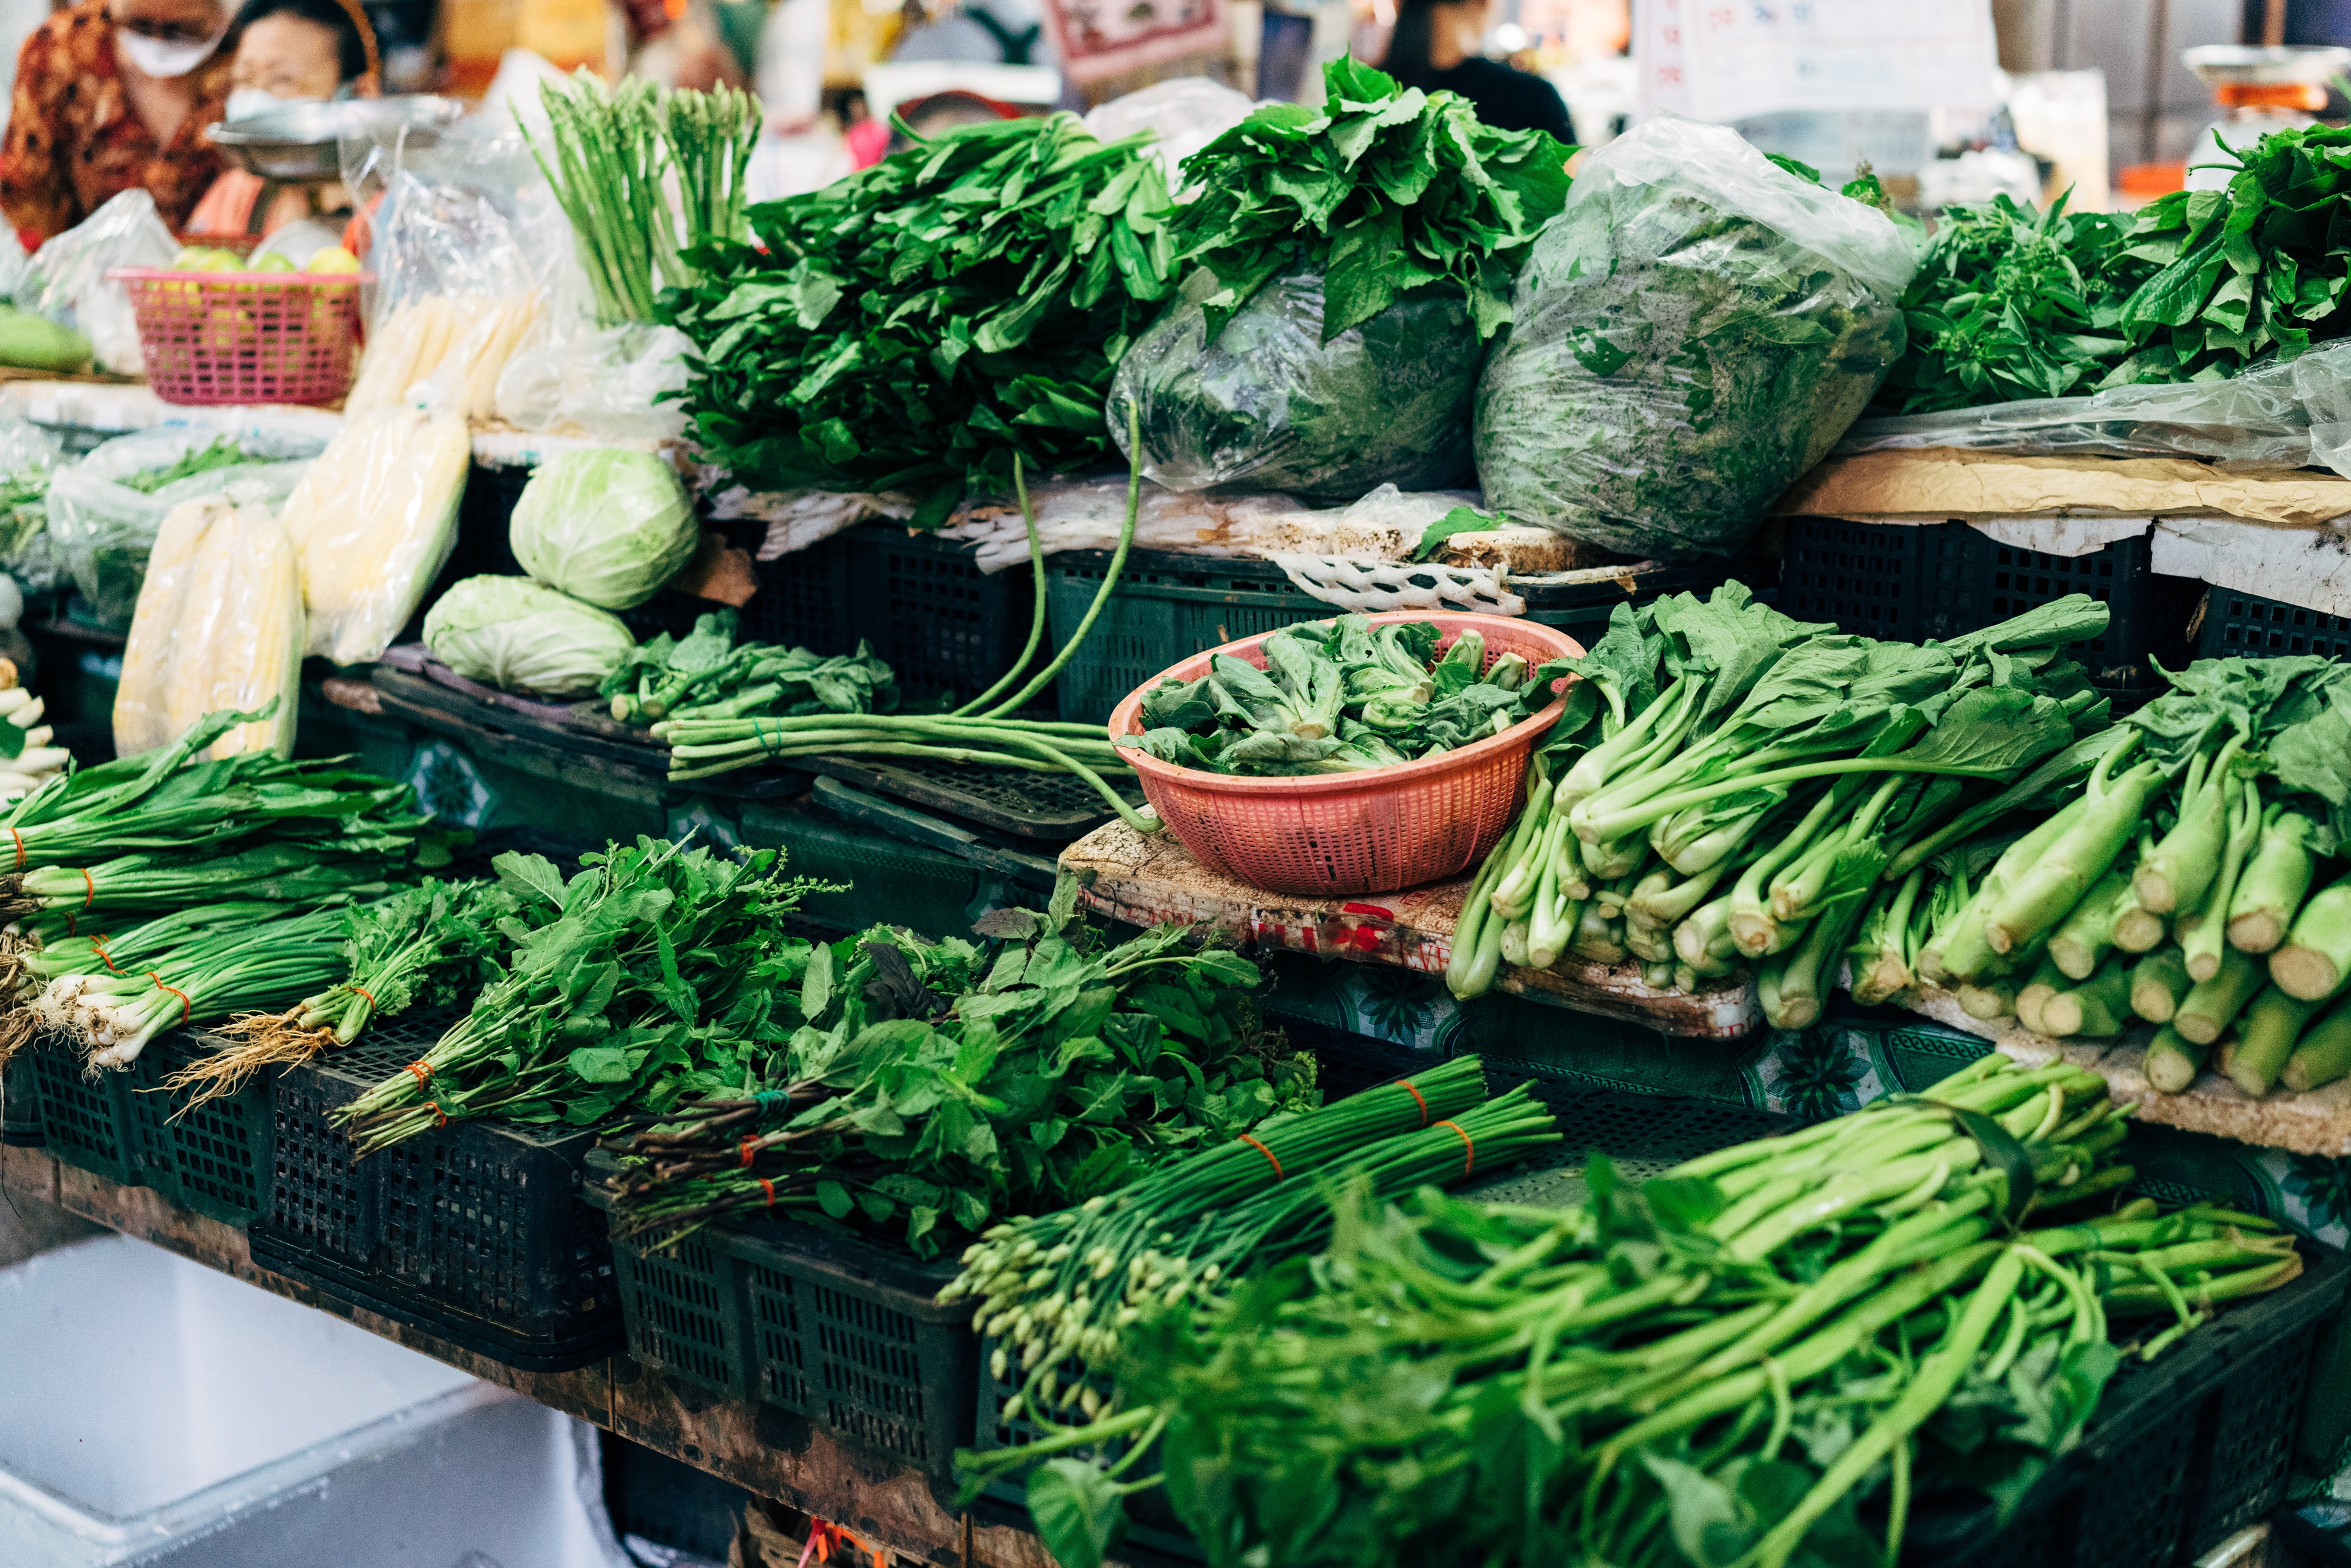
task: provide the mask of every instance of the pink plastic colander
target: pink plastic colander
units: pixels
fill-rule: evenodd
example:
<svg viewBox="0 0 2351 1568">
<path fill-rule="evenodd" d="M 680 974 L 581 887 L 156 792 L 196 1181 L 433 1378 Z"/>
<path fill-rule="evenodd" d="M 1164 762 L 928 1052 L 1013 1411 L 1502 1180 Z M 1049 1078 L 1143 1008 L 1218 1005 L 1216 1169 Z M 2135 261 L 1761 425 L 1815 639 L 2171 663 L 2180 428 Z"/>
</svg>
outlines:
<svg viewBox="0 0 2351 1568">
<path fill-rule="evenodd" d="M 1458 749 L 1395 767 L 1340 774 L 1275 778 L 1231 776 L 1171 765 L 1135 749 L 1124 753 L 1162 821 L 1203 866 L 1269 891 L 1321 897 L 1392 892 L 1458 874 L 1475 865 L 1498 844 L 1518 809 L 1524 774 L 1534 742 L 1562 716 L 1562 703 L 1557 700 L 1507 731 Z M 1371 615 L 1371 623 L 1425 621 L 1439 627 L 1446 648 L 1472 629 L 1485 639 L 1488 662 L 1515 653 L 1534 665 L 1584 652 L 1577 642 L 1542 624 L 1507 617 L 1405 612 Z M 1142 733 L 1142 698 L 1165 680 L 1196 681 L 1219 652 L 1263 667 L 1262 633 L 1196 654 L 1165 670 L 1121 702 L 1108 723 L 1112 737 Z"/>
<path fill-rule="evenodd" d="M 350 389 L 360 337 L 360 288 L 372 275 L 361 273 L 237 273 L 136 267 L 113 269 L 107 275 L 126 284 L 133 306 L 150 387 L 165 402 L 185 404 L 268 403 L 317 404 L 338 402 Z"/>
</svg>

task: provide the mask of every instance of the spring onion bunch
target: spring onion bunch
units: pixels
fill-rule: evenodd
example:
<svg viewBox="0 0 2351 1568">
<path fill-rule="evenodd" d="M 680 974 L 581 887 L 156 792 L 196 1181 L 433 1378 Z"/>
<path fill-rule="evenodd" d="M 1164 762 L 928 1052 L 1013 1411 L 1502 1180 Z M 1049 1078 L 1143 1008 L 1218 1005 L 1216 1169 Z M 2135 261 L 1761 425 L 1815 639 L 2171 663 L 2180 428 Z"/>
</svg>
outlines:
<svg viewBox="0 0 2351 1568">
<path fill-rule="evenodd" d="M 1132 545 L 1141 502 L 1141 446 L 1136 443 L 1121 537 L 1098 591 L 1074 633 L 1040 671 L 1028 674 L 1043 641 L 1047 602 L 1042 549 L 1019 462 L 1015 465 L 1016 486 L 1028 530 L 1036 591 L 1031 632 L 1020 658 L 977 697 L 948 715 L 831 711 L 799 716 L 670 716 L 654 724 L 652 732 L 670 745 L 672 780 L 699 779 L 764 762 L 809 756 L 909 758 L 1071 774 L 1092 787 L 1128 826 L 1140 833 L 1156 832 L 1161 822 L 1140 813 L 1108 779 L 1133 772 L 1100 725 L 1017 718 L 1012 716 L 1050 686 L 1083 642 L 1115 589 Z"/>
<path fill-rule="evenodd" d="M 1029 1374 L 1019 1400 L 1033 1413 L 1078 1408 L 1091 1420 L 1106 1407 L 1086 1368 L 1114 1352 L 1119 1330 L 1160 1308 L 1202 1303 L 1282 1259 L 1317 1250 L 1328 1238 L 1331 1214 L 1322 1179 L 1336 1172 L 1363 1175 L 1380 1201 L 1509 1166 L 1557 1137 L 1551 1114 L 1520 1089 L 1487 1103 L 1482 1065 L 1466 1056 L 1295 1117 L 1266 1124 L 1252 1136 L 1202 1151 L 1114 1194 L 1098 1196 L 1075 1207 L 995 1226 L 964 1253 L 962 1274 L 939 1294 L 942 1301 L 978 1297 L 977 1331 L 999 1338 L 990 1372 L 1000 1382 L 1017 1363 Z"/>
<path fill-rule="evenodd" d="M 2283 1285 L 2302 1269 L 2292 1239 L 2259 1219 L 2203 1207 L 2164 1217 L 2144 1199 L 2097 1214 L 2133 1174 L 2116 1162 L 2125 1127 L 2098 1077 L 2064 1063 L 2028 1072 L 1994 1055 L 1913 1098 L 1693 1160 L 1635 1190 L 1595 1159 L 1588 1201 L 1566 1210 L 1489 1206 L 1426 1193 L 1402 1209 L 1344 1203 L 1328 1254 L 1271 1270 L 1200 1312 L 1169 1312 L 1125 1332 L 1117 1415 L 1033 1447 L 1053 1454 L 1032 1481 L 1082 1507 L 1035 1510 L 1059 1562 L 1088 1568 L 1113 1539 L 1120 1495 L 1154 1483 L 1120 1475 L 1155 1451 L 1174 1504 L 1217 1567 L 1258 1561 L 1304 1568 L 1585 1562 L 1683 1568 L 1686 1543 L 1705 1542 L 1703 1561 L 1743 1568 L 1896 1559 L 1915 1511 L 1986 1491 L 2013 1499 L 2077 1438 L 2124 1354 L 2154 1356 L 2229 1301 Z M 1125 1437 L 1127 1455 L 1108 1470 L 1071 1454 Z"/>
<path fill-rule="evenodd" d="M 1775 1028 L 1801 1028 L 1817 1017 L 1876 883 L 1896 863 L 2028 774 L 2049 794 L 2092 766 L 2085 739 L 2104 727 L 2108 711 L 2064 646 L 2105 628 L 2106 607 L 2076 594 L 1969 636 L 1920 645 L 1871 641 L 1792 621 L 1730 583 L 1703 601 L 1687 593 L 1614 612 L 1609 632 L 1584 656 L 1535 672 L 1533 685 L 1572 669 L 1571 706 L 1529 771 L 1525 809 L 1475 876 L 1455 932 L 1447 983 L 1463 998 L 1489 989 L 1501 963 L 1547 968 L 1567 956 L 1611 965 L 1636 959 L 1652 986 L 1684 988 L 1754 965 L 1765 1013 Z"/>
<path fill-rule="evenodd" d="M 2340 862 L 2351 820 L 2351 668 L 2322 657 L 2203 660 L 2169 677 L 2173 689 L 2120 723 L 2085 781 L 2014 800 L 1987 831 L 1928 868 L 1947 885 L 1915 966 L 1921 978 L 1952 988 L 1975 1016 L 2012 1017 L 2041 1034 L 2110 1038 L 2140 1020 L 2161 1026 L 2145 1062 L 2149 1083 L 2165 1093 L 2186 1090 L 2209 1062 L 2250 1096 L 2319 1086 L 2351 1071 L 2351 890 Z"/>
<path fill-rule="evenodd" d="M 340 972 L 335 983 L 281 1011 L 246 1013 L 219 1031 L 228 1044 L 187 1066 L 172 1085 L 196 1090 L 190 1105 L 235 1092 L 262 1068 L 305 1062 L 325 1050 L 350 1043 L 376 1017 L 395 1016 L 413 1006 L 440 1006 L 470 1000 L 483 984 L 496 977 L 496 955 L 503 939 L 498 924 L 515 912 L 515 901 L 493 882 L 446 883 L 430 878 L 382 899 L 351 904 L 341 912 Z"/>
<path fill-rule="evenodd" d="M 799 978 L 810 944 L 783 935 L 780 925 L 813 884 L 782 876 L 780 852 L 768 849 L 728 859 L 702 847 L 643 838 L 583 857 L 583 869 L 568 881 L 542 856 L 506 853 L 492 862 L 513 911 L 500 922 L 499 972 L 456 1022 L 414 1063 L 389 1076 L 333 1113 L 361 1156 L 462 1118 L 496 1114 L 510 1122 L 590 1128 L 716 1089 L 747 1086 L 763 1061 L 800 1021 L 785 985 Z"/>
</svg>

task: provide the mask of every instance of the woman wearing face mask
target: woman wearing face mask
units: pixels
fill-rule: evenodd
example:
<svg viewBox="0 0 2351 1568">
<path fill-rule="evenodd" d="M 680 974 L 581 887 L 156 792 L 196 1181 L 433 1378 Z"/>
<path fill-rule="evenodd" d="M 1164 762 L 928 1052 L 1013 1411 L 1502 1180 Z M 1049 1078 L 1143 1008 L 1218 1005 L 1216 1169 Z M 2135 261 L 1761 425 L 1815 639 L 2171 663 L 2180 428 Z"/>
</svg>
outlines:
<svg viewBox="0 0 2351 1568">
<path fill-rule="evenodd" d="M 178 229 L 219 170 L 218 154 L 203 137 L 206 128 L 220 118 L 229 89 L 229 61 L 219 49 L 231 20 L 222 0 L 80 0 L 45 20 L 22 45 L 5 143 L 0 141 L 0 205 L 27 249 L 78 224 L 103 203 L 125 190 L 142 186 L 152 193 L 164 224 Z"/>
<path fill-rule="evenodd" d="M 233 86 L 223 117 L 229 124 L 287 106 L 348 97 L 376 97 L 380 68 L 375 36 L 358 0 L 247 0 L 229 33 Z M 241 169 L 224 170 L 195 208 L 186 231 L 191 235 L 265 236 L 298 220 L 349 210 L 350 204 L 340 184 L 277 186 Z"/>
<path fill-rule="evenodd" d="M 1483 42 L 1489 23 L 1491 0 L 1402 0 L 1383 69 L 1406 87 L 1451 91 L 1471 101 L 1481 121 L 1499 131 L 1543 130 L 1564 144 L 1573 145 L 1573 130 L 1562 99 L 1548 80 L 1483 57 Z"/>
</svg>

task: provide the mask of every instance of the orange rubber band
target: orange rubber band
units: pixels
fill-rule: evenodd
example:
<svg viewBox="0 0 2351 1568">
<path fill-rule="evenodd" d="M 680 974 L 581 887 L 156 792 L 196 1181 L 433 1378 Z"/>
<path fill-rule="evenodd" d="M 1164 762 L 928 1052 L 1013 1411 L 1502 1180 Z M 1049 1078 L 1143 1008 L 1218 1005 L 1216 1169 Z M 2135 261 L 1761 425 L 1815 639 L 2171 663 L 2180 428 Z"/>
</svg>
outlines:
<svg viewBox="0 0 2351 1568">
<path fill-rule="evenodd" d="M 426 1102 L 426 1108 L 434 1112 L 437 1119 L 437 1127 L 445 1127 L 450 1120 L 438 1105 L 437 1102 Z"/>
<path fill-rule="evenodd" d="M 86 887 L 86 900 L 84 907 L 84 913 L 94 904 L 94 880 L 89 870 L 83 867 Z"/>
<path fill-rule="evenodd" d="M 1278 1181 L 1287 1178 L 1278 1159 L 1269 1148 L 1254 1137 L 1248 1134 L 1240 1134 L 1238 1140 L 1258 1149 L 1271 1164 Z"/>
<path fill-rule="evenodd" d="M 1464 1174 L 1465 1177 L 1474 1173 L 1474 1142 L 1467 1133 L 1450 1119 L 1437 1122 L 1435 1125 L 1447 1128 L 1455 1132 L 1464 1143 L 1466 1150 Z"/>
<path fill-rule="evenodd" d="M 404 1070 L 413 1076 L 421 1089 L 426 1087 L 433 1071 L 429 1064 L 423 1060 L 420 1059 L 409 1064 Z"/>
<path fill-rule="evenodd" d="M 183 1027 L 188 1022 L 192 1010 L 191 1001 L 187 994 L 161 981 L 160 977 L 156 972 L 149 971 L 150 977 L 159 988 L 179 998 L 183 1003 Z"/>
<path fill-rule="evenodd" d="M 370 1003 L 371 1008 L 380 1009 L 380 1005 L 371 993 L 352 983 L 346 983 L 345 988 L 350 989 Z"/>
<path fill-rule="evenodd" d="M 12 826 L 9 830 L 15 841 L 16 849 L 16 861 L 14 869 L 17 872 L 22 872 L 26 862 L 26 853 L 20 832 Z"/>
<path fill-rule="evenodd" d="M 751 1166 L 760 1145 L 760 1141 L 757 1134 L 744 1134 L 738 1142 L 741 1167 L 747 1169 Z"/>
<path fill-rule="evenodd" d="M 772 1208 L 776 1200 L 776 1195 L 772 1181 L 768 1178 L 762 1176 L 757 1178 L 764 1192 L 766 1207 Z"/>
<path fill-rule="evenodd" d="M 91 939 L 94 952 L 105 965 L 110 973 L 120 976 L 121 972 L 106 952 L 104 945 L 110 938 L 101 934 Z"/>
<path fill-rule="evenodd" d="M 1399 1086 L 1410 1093 L 1419 1106 L 1422 1118 L 1421 1125 L 1425 1128 L 1429 1125 L 1429 1108 L 1422 1094 L 1408 1079 L 1397 1081 Z"/>
</svg>

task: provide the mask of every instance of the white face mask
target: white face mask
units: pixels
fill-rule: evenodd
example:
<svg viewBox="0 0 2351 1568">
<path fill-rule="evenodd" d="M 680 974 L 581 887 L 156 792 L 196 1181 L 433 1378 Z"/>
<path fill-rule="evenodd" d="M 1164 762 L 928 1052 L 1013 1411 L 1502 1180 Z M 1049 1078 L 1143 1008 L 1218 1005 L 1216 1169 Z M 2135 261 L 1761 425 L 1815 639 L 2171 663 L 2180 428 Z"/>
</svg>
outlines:
<svg viewBox="0 0 2351 1568">
<path fill-rule="evenodd" d="M 225 118 L 227 121 L 244 120 L 284 107 L 324 101 L 311 97 L 283 97 L 257 88 L 239 88 L 232 90 L 225 102 Z"/>
<path fill-rule="evenodd" d="M 193 43 L 173 42 L 151 37 L 126 28 L 118 28 L 118 37 L 129 61 L 142 73 L 152 78 L 168 79 L 184 76 L 210 58 L 226 33 L 226 22 L 209 39 Z"/>
</svg>

